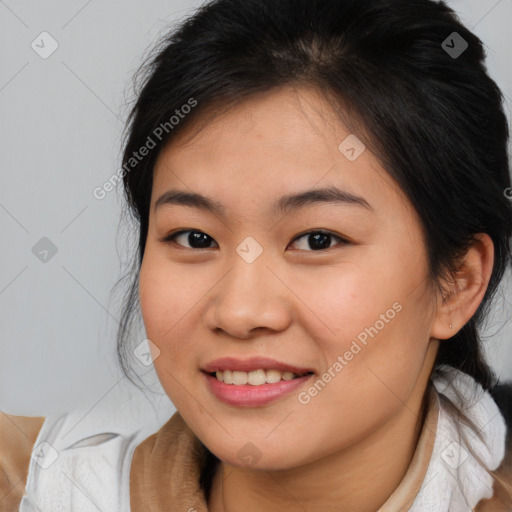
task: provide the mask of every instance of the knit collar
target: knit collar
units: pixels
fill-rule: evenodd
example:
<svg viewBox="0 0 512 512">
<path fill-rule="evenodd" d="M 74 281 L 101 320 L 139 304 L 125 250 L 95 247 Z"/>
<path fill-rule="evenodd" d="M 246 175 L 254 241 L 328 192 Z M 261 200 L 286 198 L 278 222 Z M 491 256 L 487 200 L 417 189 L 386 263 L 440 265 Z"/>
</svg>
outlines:
<svg viewBox="0 0 512 512">
<path fill-rule="evenodd" d="M 480 500 L 492 497 L 492 478 L 487 471 L 496 469 L 504 458 L 506 429 L 505 421 L 492 397 L 470 376 L 454 368 L 445 365 L 432 373 L 427 392 L 427 409 L 421 433 L 412 460 L 402 481 L 378 512 L 394 512 L 398 510 L 412 512 L 444 512 L 472 510 Z M 201 512 L 208 512 L 204 493 L 199 483 L 200 477 L 206 463 L 207 450 L 177 411 L 163 427 L 138 446 L 133 456 L 130 479 L 130 500 L 132 512 L 160 512 L 172 510 L 195 510 Z M 464 414 L 474 425 L 465 425 L 458 417 Z"/>
</svg>

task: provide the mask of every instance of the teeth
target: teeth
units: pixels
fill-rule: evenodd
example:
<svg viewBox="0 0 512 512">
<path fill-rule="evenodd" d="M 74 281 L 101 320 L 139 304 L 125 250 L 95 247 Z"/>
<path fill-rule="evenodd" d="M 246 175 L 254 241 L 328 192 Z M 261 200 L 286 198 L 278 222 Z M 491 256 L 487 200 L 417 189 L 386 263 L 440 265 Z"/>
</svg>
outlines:
<svg viewBox="0 0 512 512">
<path fill-rule="evenodd" d="M 280 381 L 282 375 L 280 371 L 276 370 L 266 370 L 266 382 L 269 383 L 275 383 Z"/>
<path fill-rule="evenodd" d="M 242 385 L 247 384 L 248 380 L 248 375 L 246 372 L 238 371 L 234 371 L 232 372 L 233 376 L 233 383 L 236 385 Z"/>
<path fill-rule="evenodd" d="M 218 380 L 227 384 L 243 385 L 248 384 L 256 386 L 268 383 L 276 383 L 282 380 L 288 381 L 300 376 L 288 371 L 283 372 L 273 369 L 267 370 L 259 369 L 249 372 L 225 370 L 218 370 L 215 374 Z"/>
<path fill-rule="evenodd" d="M 247 376 L 247 380 L 249 384 L 254 385 L 258 385 L 265 384 L 266 382 L 266 374 L 265 372 L 262 368 L 261 370 L 257 370 L 249 372 L 239 372 L 241 373 L 245 373 Z"/>
</svg>

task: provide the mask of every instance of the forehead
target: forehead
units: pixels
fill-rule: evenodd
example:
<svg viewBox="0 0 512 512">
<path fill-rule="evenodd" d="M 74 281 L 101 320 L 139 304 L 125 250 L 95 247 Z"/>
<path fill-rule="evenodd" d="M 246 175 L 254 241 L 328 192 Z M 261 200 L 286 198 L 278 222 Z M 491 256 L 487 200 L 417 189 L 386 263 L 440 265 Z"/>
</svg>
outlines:
<svg viewBox="0 0 512 512">
<path fill-rule="evenodd" d="M 155 165 L 152 204 L 170 187 L 201 193 L 228 205 L 238 205 L 269 202 L 279 196 L 308 189 L 334 186 L 367 199 L 368 203 L 376 202 L 376 208 L 387 197 L 394 202 L 404 200 L 403 194 L 369 149 L 362 146 L 355 150 L 363 152 L 354 160 L 349 159 L 339 146 L 353 135 L 340 119 L 332 104 L 317 90 L 284 88 L 252 96 L 200 126 L 188 126 L 162 150 Z"/>
</svg>

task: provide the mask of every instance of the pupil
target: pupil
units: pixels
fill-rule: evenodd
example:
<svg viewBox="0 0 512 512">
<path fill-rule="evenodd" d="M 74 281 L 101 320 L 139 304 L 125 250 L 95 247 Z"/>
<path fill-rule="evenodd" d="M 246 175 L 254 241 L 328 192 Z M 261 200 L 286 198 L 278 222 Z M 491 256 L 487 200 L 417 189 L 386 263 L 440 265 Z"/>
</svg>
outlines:
<svg viewBox="0 0 512 512">
<path fill-rule="evenodd" d="M 311 248 L 316 249 L 322 249 L 329 248 L 330 243 L 330 234 L 323 233 L 309 234 L 308 241 L 310 244 Z"/>
<path fill-rule="evenodd" d="M 188 243 L 192 246 L 195 244 L 201 248 L 208 248 L 209 242 L 209 236 L 203 233 L 197 232 L 191 232 L 189 235 Z"/>
</svg>

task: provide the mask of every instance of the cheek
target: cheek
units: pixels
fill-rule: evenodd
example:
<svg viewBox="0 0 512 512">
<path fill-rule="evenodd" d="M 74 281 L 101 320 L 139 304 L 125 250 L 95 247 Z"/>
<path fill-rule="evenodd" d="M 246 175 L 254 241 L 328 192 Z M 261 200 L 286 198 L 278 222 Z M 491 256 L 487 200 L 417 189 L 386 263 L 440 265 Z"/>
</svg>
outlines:
<svg viewBox="0 0 512 512">
<path fill-rule="evenodd" d="M 197 367 L 199 363 L 195 359 L 198 353 L 193 350 L 189 341 L 191 334 L 191 321 L 196 323 L 198 319 L 193 317 L 195 307 L 200 307 L 200 299 L 210 287 L 202 277 L 190 269 L 171 263 L 159 254 L 146 249 L 139 277 L 139 292 L 142 316 L 147 337 L 158 347 L 159 353 L 153 364 L 162 387 L 175 406 L 186 410 L 189 395 L 183 392 L 183 386 L 190 388 L 190 379 L 195 375 L 190 371 L 191 365 Z"/>
<path fill-rule="evenodd" d="M 162 355 L 169 356 L 181 348 L 186 350 L 186 333 L 182 332 L 186 325 L 190 316 L 194 314 L 194 306 L 198 307 L 201 299 L 209 288 L 203 277 L 189 267 L 173 264 L 160 255 L 146 249 L 140 272 L 139 281 L 139 292 L 142 316 L 148 338 L 156 344 L 160 350 Z M 176 357 L 166 357 L 155 360 L 155 367 L 162 359 L 170 362 L 175 361 Z M 181 343 L 172 343 L 177 339 L 181 339 Z"/>
<path fill-rule="evenodd" d="M 359 410 L 358 399 L 365 397 L 364 413 L 370 413 L 373 408 L 380 409 L 386 402 L 386 398 L 397 401 L 382 382 L 386 382 L 401 398 L 406 399 L 415 384 L 415 380 L 422 367 L 429 340 L 428 319 L 425 314 L 428 307 L 428 297 L 425 278 L 426 266 L 417 258 L 416 269 L 411 265 L 409 270 L 406 265 L 412 255 L 397 250 L 386 253 L 382 251 L 359 261 L 330 269 L 301 280 L 298 296 L 307 298 L 307 303 L 314 315 L 308 312 L 310 334 L 322 352 L 324 371 L 329 373 L 325 377 L 334 383 L 329 385 L 339 401 L 344 403 L 348 410 Z M 328 393 L 322 393 L 325 408 L 334 397 Z M 329 379 L 333 373 L 337 377 Z"/>
<path fill-rule="evenodd" d="M 362 343 L 370 336 L 368 330 L 375 334 L 375 323 L 380 338 L 382 333 L 389 331 L 391 324 L 396 324 L 403 306 L 402 283 L 393 277 L 393 273 L 372 262 L 366 262 L 366 258 L 357 263 L 347 262 L 308 273 L 304 273 L 300 280 L 294 282 L 294 292 L 308 307 L 302 309 L 305 314 L 304 321 L 316 332 L 311 332 L 312 338 L 317 339 L 331 356 L 334 350 L 339 354 L 349 349 L 352 340 L 359 339 Z"/>
</svg>

